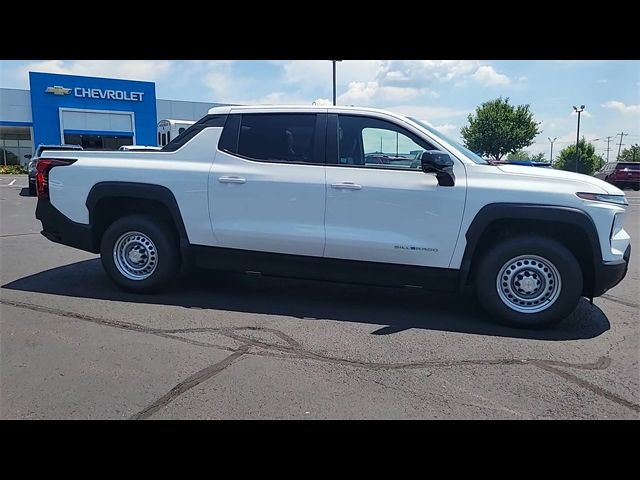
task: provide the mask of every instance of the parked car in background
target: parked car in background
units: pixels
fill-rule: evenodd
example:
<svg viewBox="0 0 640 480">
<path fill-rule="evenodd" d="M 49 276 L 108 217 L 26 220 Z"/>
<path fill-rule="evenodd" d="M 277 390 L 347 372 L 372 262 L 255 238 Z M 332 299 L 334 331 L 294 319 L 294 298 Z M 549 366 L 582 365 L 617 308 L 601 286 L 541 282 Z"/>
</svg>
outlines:
<svg viewBox="0 0 640 480">
<path fill-rule="evenodd" d="M 637 191 L 640 190 L 640 162 L 607 162 L 601 169 L 594 173 L 594 177 L 601 179 L 618 187 L 619 188 L 630 187 Z"/>
<path fill-rule="evenodd" d="M 28 183 L 30 195 L 35 196 L 36 194 L 36 184 L 37 162 L 43 151 L 57 151 L 80 150 L 84 149 L 79 145 L 68 144 L 58 145 L 48 145 L 40 144 L 36 149 L 36 150 L 28 165 Z"/>
</svg>

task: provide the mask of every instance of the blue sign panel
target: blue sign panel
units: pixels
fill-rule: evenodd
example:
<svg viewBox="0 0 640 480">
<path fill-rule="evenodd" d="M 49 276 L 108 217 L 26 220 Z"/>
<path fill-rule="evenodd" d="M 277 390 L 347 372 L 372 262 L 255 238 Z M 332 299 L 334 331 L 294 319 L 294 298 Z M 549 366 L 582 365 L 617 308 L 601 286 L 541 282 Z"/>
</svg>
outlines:
<svg viewBox="0 0 640 480">
<path fill-rule="evenodd" d="M 61 144 L 61 109 L 102 113 L 116 112 L 132 114 L 134 127 L 130 133 L 119 128 L 112 131 L 102 129 L 88 128 L 84 132 L 88 134 L 97 134 L 119 136 L 134 136 L 137 145 L 156 145 L 157 121 L 155 83 L 149 82 L 43 73 L 29 72 L 31 101 L 34 137 L 34 145 L 45 144 Z M 75 126 L 65 130 L 68 133 L 77 133 L 81 131 Z"/>
</svg>

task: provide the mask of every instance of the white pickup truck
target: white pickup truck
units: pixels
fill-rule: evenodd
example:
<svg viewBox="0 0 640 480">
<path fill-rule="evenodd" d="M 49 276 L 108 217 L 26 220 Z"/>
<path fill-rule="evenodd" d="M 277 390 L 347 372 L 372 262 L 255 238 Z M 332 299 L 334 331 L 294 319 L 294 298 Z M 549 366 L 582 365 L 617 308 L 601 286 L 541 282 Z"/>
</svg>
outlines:
<svg viewBox="0 0 640 480">
<path fill-rule="evenodd" d="M 538 327 L 557 323 L 573 311 L 580 297 L 598 297 L 626 276 L 631 241 L 623 226 L 627 204 L 623 191 L 594 177 L 555 170 L 512 165 L 493 165 L 419 120 L 376 109 L 337 107 L 217 107 L 159 151 L 135 152 L 55 151 L 38 161 L 36 217 L 43 223 L 42 234 L 52 241 L 99 254 L 110 278 L 124 290 L 152 293 L 173 281 L 182 264 L 232 271 L 378 285 L 421 287 L 429 290 L 452 291 L 474 284 L 480 302 L 495 320 L 522 327 Z"/>
</svg>

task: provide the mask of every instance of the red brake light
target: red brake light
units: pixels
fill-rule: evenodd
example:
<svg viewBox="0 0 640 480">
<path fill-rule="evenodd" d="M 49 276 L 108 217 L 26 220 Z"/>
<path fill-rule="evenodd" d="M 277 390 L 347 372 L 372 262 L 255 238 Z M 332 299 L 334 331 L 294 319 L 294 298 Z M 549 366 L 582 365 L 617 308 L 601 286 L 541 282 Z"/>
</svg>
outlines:
<svg viewBox="0 0 640 480">
<path fill-rule="evenodd" d="M 43 199 L 48 198 L 49 194 L 49 183 L 48 185 L 49 171 L 56 166 L 64 166 L 72 164 L 77 160 L 75 159 L 51 159 L 41 158 L 37 160 L 36 169 L 36 189 L 38 198 Z"/>
</svg>

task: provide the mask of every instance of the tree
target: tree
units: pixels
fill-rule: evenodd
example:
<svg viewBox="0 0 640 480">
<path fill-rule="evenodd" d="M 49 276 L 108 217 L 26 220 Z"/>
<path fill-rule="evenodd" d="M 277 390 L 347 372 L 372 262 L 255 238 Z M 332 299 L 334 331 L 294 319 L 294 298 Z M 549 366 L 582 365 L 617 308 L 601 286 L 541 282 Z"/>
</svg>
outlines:
<svg viewBox="0 0 640 480">
<path fill-rule="evenodd" d="M 539 153 L 534 155 L 530 153 L 523 150 L 519 150 L 513 153 L 509 153 L 506 158 L 508 160 L 529 160 L 535 162 L 545 162 L 545 153 Z"/>
<path fill-rule="evenodd" d="M 518 150 L 518 151 L 511 153 L 508 154 L 506 158 L 508 160 L 528 160 L 529 158 L 529 154 L 523 150 Z"/>
<path fill-rule="evenodd" d="M 534 120 L 533 115 L 529 110 L 529 105 L 514 106 L 509 104 L 509 98 L 500 98 L 483 103 L 476 108 L 475 117 L 472 113 L 468 117 L 469 124 L 461 129 L 461 134 L 465 141 L 465 145 L 471 150 L 483 156 L 488 156 L 497 161 L 509 153 L 514 153 L 523 148 L 531 145 L 535 136 L 541 132 L 538 127 L 539 123 Z"/>
<path fill-rule="evenodd" d="M 592 144 L 587 142 L 583 136 L 578 145 L 579 152 L 578 173 L 591 175 L 595 169 L 599 167 L 600 159 L 595 153 L 595 148 Z M 575 172 L 577 157 L 575 144 L 562 149 L 554 166 L 559 169 Z"/>
<path fill-rule="evenodd" d="M 628 148 L 623 149 L 619 157 L 618 161 L 635 162 L 640 162 L 640 144 L 635 144 Z"/>
</svg>

